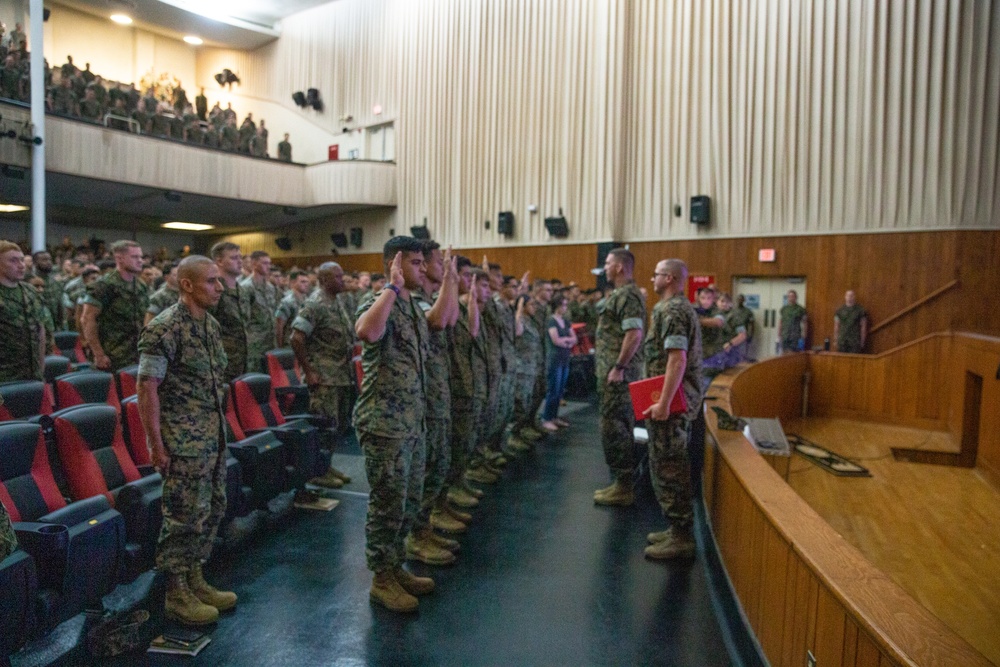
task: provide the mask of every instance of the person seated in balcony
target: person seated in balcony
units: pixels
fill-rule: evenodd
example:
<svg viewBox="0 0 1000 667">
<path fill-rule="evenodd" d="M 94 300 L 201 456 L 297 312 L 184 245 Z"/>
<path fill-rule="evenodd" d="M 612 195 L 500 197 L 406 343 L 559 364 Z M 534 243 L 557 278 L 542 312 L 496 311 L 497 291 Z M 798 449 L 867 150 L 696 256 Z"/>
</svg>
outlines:
<svg viewBox="0 0 1000 667">
<path fill-rule="evenodd" d="M 146 111 L 146 99 L 141 97 L 138 101 L 137 108 L 130 113 L 131 118 L 137 122 L 142 133 L 149 133 L 151 129 L 151 114 Z"/>
<path fill-rule="evenodd" d="M 0 95 L 9 99 L 19 99 L 22 95 L 21 72 L 17 64 L 15 56 L 9 55 L 5 58 L 3 67 L 0 71 Z"/>
<path fill-rule="evenodd" d="M 140 92 L 136 88 L 134 83 L 130 83 L 125 90 L 126 104 L 126 109 L 130 112 L 135 111 L 141 98 Z"/>
<path fill-rule="evenodd" d="M 263 128 L 258 128 L 258 129 L 250 141 L 250 154 L 256 157 L 267 157 L 267 140 Z"/>
<path fill-rule="evenodd" d="M 235 119 L 227 116 L 227 120 L 220 133 L 220 149 L 231 151 L 236 151 L 239 143 L 239 133 L 236 127 Z"/>
<path fill-rule="evenodd" d="M 94 122 L 100 122 L 103 115 L 103 107 L 97 99 L 95 92 L 93 88 L 87 88 L 84 99 L 79 104 L 79 114 L 83 119 Z"/>
<path fill-rule="evenodd" d="M 222 112 L 226 115 L 224 116 L 227 120 L 231 118 L 234 124 L 235 124 L 237 120 L 237 115 L 235 111 L 232 107 L 232 103 L 229 102 L 226 109 Z"/>
<path fill-rule="evenodd" d="M 61 78 L 68 79 L 74 77 L 79 72 L 78 68 L 74 65 L 72 56 L 67 54 L 67 62 L 61 66 Z"/>
<path fill-rule="evenodd" d="M 96 99 L 100 106 L 102 111 L 108 107 L 108 92 L 103 79 L 99 74 L 91 82 L 87 83 L 85 90 L 93 90 Z"/>
<path fill-rule="evenodd" d="M 210 123 L 204 131 L 204 146 L 212 148 L 220 148 L 220 130 Z"/>
<path fill-rule="evenodd" d="M 95 74 L 91 71 L 91 65 L 88 61 L 85 65 L 85 69 L 80 72 L 80 75 L 85 81 L 88 84 L 92 82 L 97 78 Z"/>
<path fill-rule="evenodd" d="M 72 87 L 70 79 L 63 77 L 58 86 L 54 86 L 51 90 L 52 104 L 52 111 L 57 114 L 72 115 L 79 115 L 79 105 L 77 96 Z"/>
<path fill-rule="evenodd" d="M 219 102 L 217 101 L 209 113 L 208 118 L 209 123 L 213 126 L 216 131 L 220 131 L 226 121 L 226 115 Z"/>
<path fill-rule="evenodd" d="M 154 90 L 151 86 L 143 97 L 146 113 L 151 116 L 156 113 L 158 109 L 159 101 L 156 96 Z"/>
</svg>

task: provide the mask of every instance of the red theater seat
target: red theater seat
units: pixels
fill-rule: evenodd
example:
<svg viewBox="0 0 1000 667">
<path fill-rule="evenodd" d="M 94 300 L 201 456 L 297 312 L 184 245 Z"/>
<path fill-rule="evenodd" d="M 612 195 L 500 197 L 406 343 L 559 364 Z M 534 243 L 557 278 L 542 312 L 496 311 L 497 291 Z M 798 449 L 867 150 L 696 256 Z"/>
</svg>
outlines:
<svg viewBox="0 0 1000 667">
<path fill-rule="evenodd" d="M 292 350 L 285 348 L 279 348 L 267 352 L 265 356 L 269 376 L 283 414 L 308 411 L 309 392 L 302 379 L 300 368 Z"/>
<path fill-rule="evenodd" d="M 133 395 L 122 401 L 122 410 L 125 441 L 133 461 L 138 468 L 148 467 L 152 465 L 138 407 L 137 396 Z"/>
<path fill-rule="evenodd" d="M 120 410 L 120 403 L 112 374 L 99 371 L 88 371 L 73 372 L 55 378 L 56 402 L 57 408 L 62 409 L 79 405 L 101 403 L 106 404 L 114 408 L 116 412 Z"/>
<path fill-rule="evenodd" d="M 116 373 L 118 388 L 119 399 L 124 400 L 137 394 L 138 364 L 122 368 Z"/>
<path fill-rule="evenodd" d="M 57 354 L 64 356 L 69 359 L 71 363 L 75 364 L 88 362 L 87 358 L 84 351 L 80 334 L 74 331 L 58 331 L 53 334 Z"/>
<path fill-rule="evenodd" d="M 0 421 L 19 420 L 26 420 L 51 414 L 53 405 L 51 386 L 41 381 L 27 381 L 23 382 L 12 382 L 0 384 L 0 395 L 3 399 L 3 405 L 0 405 Z"/>
</svg>

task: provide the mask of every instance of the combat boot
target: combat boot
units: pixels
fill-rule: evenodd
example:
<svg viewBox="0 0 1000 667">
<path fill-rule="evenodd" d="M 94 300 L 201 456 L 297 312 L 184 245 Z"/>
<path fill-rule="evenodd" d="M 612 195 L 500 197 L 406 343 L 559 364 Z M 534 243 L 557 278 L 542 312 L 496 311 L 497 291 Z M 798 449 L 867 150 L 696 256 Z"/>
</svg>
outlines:
<svg viewBox="0 0 1000 667">
<path fill-rule="evenodd" d="M 477 499 L 482 499 L 485 495 L 483 491 L 471 485 L 467 479 L 463 476 L 460 482 L 460 488 L 465 492 Z"/>
<path fill-rule="evenodd" d="M 165 616 L 169 619 L 185 625 L 198 626 L 216 623 L 220 614 L 216 608 L 201 601 L 192 593 L 188 585 L 186 574 L 172 574 L 168 577 L 165 604 Z"/>
<path fill-rule="evenodd" d="M 329 469 L 327 474 L 331 474 L 336 477 L 340 479 L 344 484 L 350 483 L 352 479 L 349 475 L 337 469 L 331 465 Z"/>
<path fill-rule="evenodd" d="M 459 486 L 450 488 L 447 494 L 447 500 L 455 506 L 468 509 L 476 507 L 480 504 L 478 499 L 461 487 Z"/>
<path fill-rule="evenodd" d="M 338 476 L 332 467 L 324 474 L 324 475 L 310 479 L 309 483 L 316 486 L 333 489 L 338 489 L 344 486 L 345 481 Z"/>
<path fill-rule="evenodd" d="M 616 506 L 628 506 L 634 504 L 634 491 L 631 483 L 618 479 L 610 486 L 599 490 L 594 493 L 594 502 L 599 505 Z"/>
<path fill-rule="evenodd" d="M 457 534 L 464 533 L 467 529 L 467 525 L 452 517 L 445 511 L 440 509 L 435 509 L 431 515 L 430 522 L 433 528 L 449 534 Z"/>
<path fill-rule="evenodd" d="M 394 573 L 397 581 L 408 594 L 415 596 L 430 594 L 435 588 L 435 582 L 429 577 L 423 577 L 417 576 L 402 568 L 397 568 Z"/>
<path fill-rule="evenodd" d="M 411 612 L 417 610 L 419 603 L 416 597 L 407 592 L 400 584 L 392 570 L 386 570 L 374 574 L 370 594 L 370 600 L 392 611 L 399 612 Z"/>
<path fill-rule="evenodd" d="M 529 452 L 532 448 L 532 446 L 520 437 L 515 435 L 511 435 L 507 442 L 507 449 L 516 455 Z"/>
<path fill-rule="evenodd" d="M 686 528 L 672 527 L 666 531 L 667 535 L 664 539 L 656 542 L 645 548 L 644 553 L 647 558 L 662 560 L 692 558 L 696 555 L 696 544 L 690 527 Z"/>
<path fill-rule="evenodd" d="M 472 516 L 470 513 L 464 512 L 452 506 L 447 502 L 442 504 L 441 508 L 449 514 L 453 518 L 463 523 L 468 524 L 472 522 Z"/>
<path fill-rule="evenodd" d="M 485 466 L 480 466 L 475 468 L 471 468 L 466 471 L 466 478 L 471 481 L 483 484 L 493 484 L 497 482 L 500 476 L 489 471 Z"/>
<path fill-rule="evenodd" d="M 220 612 L 232 609 L 237 605 L 237 595 L 232 592 L 220 591 L 208 584 L 203 577 L 202 565 L 198 563 L 189 570 L 187 580 L 189 588 L 194 595 L 202 602 L 215 608 Z"/>
<path fill-rule="evenodd" d="M 459 542 L 445 537 L 431 531 L 428 531 L 428 538 L 430 542 L 453 553 L 457 553 L 461 547 Z"/>
<path fill-rule="evenodd" d="M 650 544 L 654 544 L 662 541 L 668 538 L 672 534 L 670 529 L 656 532 L 651 532 L 647 534 L 647 542 Z"/>
<path fill-rule="evenodd" d="M 507 464 L 508 462 L 507 458 L 500 452 L 493 450 L 485 450 L 485 456 L 486 462 L 492 467 L 498 470 Z"/>
<path fill-rule="evenodd" d="M 530 442 L 535 442 L 543 438 L 545 435 L 531 426 L 529 426 L 522 429 L 517 433 L 519 437 Z"/>
<path fill-rule="evenodd" d="M 415 536 L 412 532 L 404 541 L 406 558 L 410 560 L 415 560 L 430 565 L 447 565 L 455 562 L 456 558 L 452 552 L 434 543 L 428 535 L 433 533 L 428 529 Z"/>
</svg>

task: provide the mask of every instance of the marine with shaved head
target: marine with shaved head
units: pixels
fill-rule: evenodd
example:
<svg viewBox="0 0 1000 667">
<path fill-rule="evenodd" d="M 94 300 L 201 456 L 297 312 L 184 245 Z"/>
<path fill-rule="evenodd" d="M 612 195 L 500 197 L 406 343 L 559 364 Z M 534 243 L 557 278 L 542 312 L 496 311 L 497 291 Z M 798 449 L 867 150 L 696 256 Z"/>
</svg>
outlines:
<svg viewBox="0 0 1000 667">
<path fill-rule="evenodd" d="M 152 462 L 163 477 L 162 513 L 163 523 L 156 554 L 156 566 L 167 575 L 166 616 L 183 624 L 200 625 L 215 623 L 220 612 L 236 606 L 236 594 L 216 590 L 204 581 L 202 565 L 210 556 L 215 536 L 226 509 L 226 467 L 223 398 L 227 360 L 218 321 L 207 311 L 218 303 L 223 291 L 218 264 L 207 257 L 194 255 L 181 260 L 177 273 L 179 301 L 156 316 L 143 330 L 138 345 L 140 355 L 138 385 L 139 410 Z"/>
</svg>

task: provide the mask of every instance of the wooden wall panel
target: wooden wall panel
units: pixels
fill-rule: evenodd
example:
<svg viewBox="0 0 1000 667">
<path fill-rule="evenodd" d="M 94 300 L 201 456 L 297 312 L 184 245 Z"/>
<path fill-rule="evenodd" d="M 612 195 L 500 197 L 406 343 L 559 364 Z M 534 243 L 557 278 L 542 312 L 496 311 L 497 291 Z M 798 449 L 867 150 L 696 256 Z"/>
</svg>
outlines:
<svg viewBox="0 0 1000 667">
<path fill-rule="evenodd" d="M 766 363 L 756 364 L 748 367 L 735 379 L 732 388 L 734 414 L 749 417 L 777 417 L 786 421 L 801 417 L 802 399 L 802 378 L 809 366 L 809 355 L 804 353 L 775 358 Z"/>
</svg>

